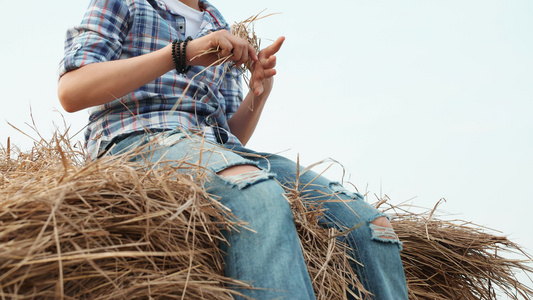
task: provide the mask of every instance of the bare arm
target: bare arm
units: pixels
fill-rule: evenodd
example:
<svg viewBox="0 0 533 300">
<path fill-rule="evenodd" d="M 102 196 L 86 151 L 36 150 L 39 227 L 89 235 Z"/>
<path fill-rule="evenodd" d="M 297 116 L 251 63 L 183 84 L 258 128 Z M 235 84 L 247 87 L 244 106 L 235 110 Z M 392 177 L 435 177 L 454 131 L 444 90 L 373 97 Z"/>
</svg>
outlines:
<svg viewBox="0 0 533 300">
<path fill-rule="evenodd" d="M 75 112 L 90 107 L 105 104 L 132 92 L 168 72 L 174 68 L 172 57 L 172 44 L 161 49 L 141 56 L 127 59 L 90 64 L 66 73 L 60 78 L 58 88 L 58 97 L 64 109 L 69 112 Z M 224 57 L 232 54 L 231 60 L 240 65 L 247 61 L 250 56 L 256 62 L 258 57 L 253 47 L 244 40 L 234 36 L 226 30 L 221 30 L 189 42 L 186 53 L 188 64 L 207 66 L 217 61 L 219 56 Z M 215 49 L 218 47 L 220 52 L 202 56 L 190 61 L 194 57 L 210 49 Z"/>
<path fill-rule="evenodd" d="M 279 51 L 285 39 L 284 37 L 279 37 L 273 44 L 259 52 L 258 57 L 258 61 L 254 63 L 252 72 L 251 85 L 252 88 L 232 118 L 228 122 L 231 132 L 240 140 L 243 145 L 246 145 L 255 130 L 267 99 L 273 87 L 273 77 L 276 73 L 275 67 L 276 65 L 276 58 L 275 54 Z"/>
<path fill-rule="evenodd" d="M 107 103 L 123 96 L 166 73 L 174 68 L 171 53 L 171 44 L 163 49 L 144 55 L 128 59 L 89 64 L 78 69 L 69 72 L 65 74 L 60 78 L 58 88 L 58 97 L 64 109 L 69 112 L 74 112 L 86 108 Z"/>
</svg>

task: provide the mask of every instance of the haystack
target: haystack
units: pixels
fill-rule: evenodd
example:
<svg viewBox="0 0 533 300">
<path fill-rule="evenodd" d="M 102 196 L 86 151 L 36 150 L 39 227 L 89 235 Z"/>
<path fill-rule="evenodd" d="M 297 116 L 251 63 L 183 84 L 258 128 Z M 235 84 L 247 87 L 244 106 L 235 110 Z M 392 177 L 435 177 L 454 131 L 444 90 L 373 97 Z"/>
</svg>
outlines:
<svg viewBox="0 0 533 300">
<path fill-rule="evenodd" d="M 64 136 L 57 133 L 51 141 L 39 140 L 30 151 L 22 152 L 11 146 L 0 148 L 0 299 L 232 299 L 236 292 L 229 287 L 247 287 L 245 283 L 223 277 L 223 263 L 218 244 L 225 242 L 220 232 L 224 228 L 246 229 L 232 218 L 230 212 L 202 187 L 205 177 L 179 174 L 172 167 L 166 166 L 140 168 L 128 162 L 128 155 L 85 162 L 83 153 Z M 393 217 L 392 222 L 403 243 L 402 257 L 408 281 L 410 299 L 497 299 L 497 290 L 513 299 L 529 299 L 533 294 L 532 290 L 516 280 L 514 274 L 519 271 L 533 272 L 525 261 L 504 258 L 506 251 L 521 252 L 521 248 L 504 237 L 495 236 L 476 226 L 440 220 L 432 216 L 432 212 L 417 215 L 390 205 L 386 210 Z M 361 286 L 349 267 L 345 245 L 332 238 L 342 233 L 317 225 L 322 211 L 306 207 L 300 199 L 296 188 L 286 191 L 291 202 L 308 267 L 318 299 L 345 299 L 345 293 L 350 285 Z M 365 299 L 367 295 L 363 289 L 355 298 Z"/>
<path fill-rule="evenodd" d="M 223 276 L 222 260 L 218 245 L 225 242 L 220 232 L 222 228 L 247 229 L 233 219 L 230 212 L 202 187 L 205 177 L 177 174 L 174 166 L 142 167 L 128 162 L 128 155 L 115 158 L 104 158 L 93 162 L 84 160 L 83 153 L 58 133 L 51 142 L 40 140 L 30 152 L 20 152 L 14 147 L 0 148 L 0 227 L 0 297 L 12 299 L 41 298 L 80 299 L 145 299 L 149 298 L 208 299 L 231 299 L 235 291 L 230 286 L 246 287 L 246 283 L 239 282 Z M 315 253 L 306 250 L 310 273 L 321 299 L 331 299 L 347 290 L 348 285 L 359 285 L 346 260 L 344 245 L 336 243 L 333 231 L 316 227 L 316 215 L 300 209 L 299 230 L 309 243 L 304 248 L 319 244 L 318 248 L 325 257 L 316 257 Z"/>
<path fill-rule="evenodd" d="M 233 299 L 237 288 L 253 288 L 245 283 L 225 277 L 219 244 L 226 242 L 221 233 L 222 229 L 248 230 L 245 224 L 235 220 L 230 211 L 204 189 L 205 173 L 199 170 L 194 176 L 176 172 L 175 166 L 161 165 L 139 166 L 128 161 L 131 153 L 116 157 L 104 157 L 96 161 L 86 161 L 81 147 L 72 144 L 66 134 L 56 133 L 50 141 L 40 138 L 30 151 L 22 152 L 9 144 L 0 147 L 0 299 Z M 390 214 L 397 234 L 403 242 L 402 260 L 406 274 L 410 299 L 497 299 L 498 292 L 512 299 L 531 299 L 533 290 L 515 279 L 515 272 L 533 273 L 530 257 L 516 244 L 504 237 L 492 235 L 480 227 L 463 221 L 446 221 L 433 217 L 433 211 L 419 214 L 386 203 L 384 210 Z M 364 289 L 351 268 L 346 245 L 335 239 L 343 233 L 333 229 L 324 229 L 318 223 L 323 213 L 319 208 L 306 206 L 296 184 L 287 188 L 287 199 L 291 204 L 306 263 L 318 299 L 330 300 L 343 299 L 350 293 L 355 299 L 370 299 L 371 295 Z M 260 42 L 253 30 L 253 22 L 262 18 L 259 14 L 231 27 L 233 34 L 245 38 L 259 51 Z M 252 64 L 250 60 L 242 70 L 247 81 Z M 509 253 L 521 253 L 523 260 L 504 258 Z M 227 61 L 230 57 L 222 57 L 219 62 Z M 349 287 L 357 287 L 355 294 Z M 212 49 L 205 54 L 219 51 Z"/>
<path fill-rule="evenodd" d="M 184 176 L 175 177 L 169 169 L 141 170 L 121 159 L 85 163 L 80 152 L 67 143 L 60 135 L 49 143 L 42 141 L 28 153 L 17 153 L 14 160 L 10 158 L 11 149 L 3 149 L 0 178 L 1 195 L 0 202 L 0 297 L 12 299 L 145 299 L 149 298 L 208 299 L 232 299 L 231 291 L 224 286 L 241 284 L 221 276 L 222 262 L 216 245 L 221 237 L 220 226 L 234 226 L 225 220 L 225 211 L 202 190 L 195 179 Z"/>
<path fill-rule="evenodd" d="M 411 212 L 411 207 L 402 207 L 388 204 L 382 210 L 388 213 L 392 218 L 391 222 L 403 245 L 404 249 L 401 253 L 402 260 L 408 284 L 409 299 L 533 299 L 533 292 L 530 279 L 529 287 L 524 283 L 519 281 L 516 276 L 519 273 L 526 273 L 528 278 L 533 272 L 532 259 L 519 245 L 511 241 L 507 237 L 491 234 L 490 230 L 467 221 L 461 220 L 444 220 L 433 216 L 436 208 L 420 213 Z M 516 257 L 512 259 L 507 256 Z"/>
</svg>

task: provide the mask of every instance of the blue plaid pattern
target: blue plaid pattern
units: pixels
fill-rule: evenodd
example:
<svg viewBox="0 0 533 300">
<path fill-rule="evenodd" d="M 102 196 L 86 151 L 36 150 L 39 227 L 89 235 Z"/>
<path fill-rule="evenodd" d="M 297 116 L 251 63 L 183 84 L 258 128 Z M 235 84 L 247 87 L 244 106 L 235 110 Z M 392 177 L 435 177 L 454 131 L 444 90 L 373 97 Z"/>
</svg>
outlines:
<svg viewBox="0 0 533 300">
<path fill-rule="evenodd" d="M 195 66 L 184 76 L 179 74 L 174 70 L 151 82 L 131 93 L 110 103 L 89 109 L 90 117 L 85 133 L 87 153 L 91 159 L 96 158 L 101 145 L 120 135 L 147 129 L 174 129 L 181 128 L 204 134 L 207 140 L 216 141 L 216 135 L 224 135 L 227 143 L 241 144 L 235 136 L 231 134 L 227 122 L 233 115 L 242 101 L 242 92 L 241 77 L 238 71 L 227 64 L 208 68 Z M 183 16 L 172 14 L 163 2 L 158 0 L 92 0 L 80 25 L 67 30 L 65 46 L 65 55 L 60 64 L 59 76 L 88 64 L 133 57 L 148 53 L 165 47 L 175 39 L 184 39 L 186 23 Z M 196 38 L 217 30 L 230 30 L 228 25 L 216 8 L 206 1 L 201 0 L 200 4 L 204 11 L 204 20 L 200 32 Z M 188 85 L 186 93 L 182 95 Z"/>
</svg>

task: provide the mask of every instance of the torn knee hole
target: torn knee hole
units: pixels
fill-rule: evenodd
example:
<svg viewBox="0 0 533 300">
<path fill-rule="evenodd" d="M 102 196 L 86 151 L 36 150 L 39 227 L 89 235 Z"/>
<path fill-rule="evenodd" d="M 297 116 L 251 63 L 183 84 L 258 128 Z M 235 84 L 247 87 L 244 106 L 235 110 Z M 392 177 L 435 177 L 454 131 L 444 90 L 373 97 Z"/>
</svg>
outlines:
<svg viewBox="0 0 533 300">
<path fill-rule="evenodd" d="M 392 228 L 392 226 L 389 220 L 385 217 L 379 217 L 372 221 L 371 222 L 371 223 L 377 226 L 384 227 Z"/>
<path fill-rule="evenodd" d="M 225 169 L 217 173 L 219 175 L 223 177 L 225 177 L 239 175 L 247 173 L 251 173 L 256 172 L 261 170 L 257 167 L 252 165 L 240 165 L 236 166 L 233 166 Z"/>
<path fill-rule="evenodd" d="M 370 227 L 372 230 L 373 237 L 379 240 L 398 240 L 398 237 L 394 231 L 390 222 L 386 217 L 380 217 L 370 222 Z"/>
<path fill-rule="evenodd" d="M 219 172 L 217 174 L 223 178 L 228 184 L 236 186 L 241 189 L 264 180 L 271 179 L 273 175 L 258 168 L 258 167 L 251 165 L 240 165 L 236 166 L 230 167 Z"/>
</svg>

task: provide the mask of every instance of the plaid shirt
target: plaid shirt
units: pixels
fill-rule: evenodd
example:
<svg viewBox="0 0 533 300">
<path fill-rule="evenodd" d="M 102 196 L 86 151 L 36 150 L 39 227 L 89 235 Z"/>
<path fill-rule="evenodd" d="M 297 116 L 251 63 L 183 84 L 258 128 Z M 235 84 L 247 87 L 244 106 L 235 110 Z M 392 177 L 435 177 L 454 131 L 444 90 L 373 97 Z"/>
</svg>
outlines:
<svg viewBox="0 0 533 300">
<path fill-rule="evenodd" d="M 89 109 L 90 116 L 85 135 L 87 152 L 90 158 L 96 158 L 101 146 L 106 144 L 119 135 L 147 129 L 171 129 L 182 128 L 205 134 L 208 140 L 217 141 L 217 136 L 225 136 L 220 141 L 240 145 L 238 139 L 230 133 L 227 122 L 233 115 L 242 101 L 242 90 L 240 76 L 233 67 L 228 73 L 228 64 L 220 66 L 207 68 L 195 66 L 184 76 L 179 74 L 174 70 L 147 84 L 127 95 L 109 103 Z M 157 0 L 92 0 L 80 25 L 68 30 L 65 45 L 65 55 L 60 65 L 59 76 L 88 64 L 134 57 L 163 48 L 176 39 L 185 39 L 185 17 L 169 12 L 163 1 Z M 204 20 L 197 38 L 217 30 L 229 30 L 229 26 L 218 11 L 205 0 L 201 0 L 200 4 L 204 12 Z M 189 84 L 190 86 L 182 99 L 182 93 Z M 172 110 L 176 104 L 178 109 Z"/>
</svg>

